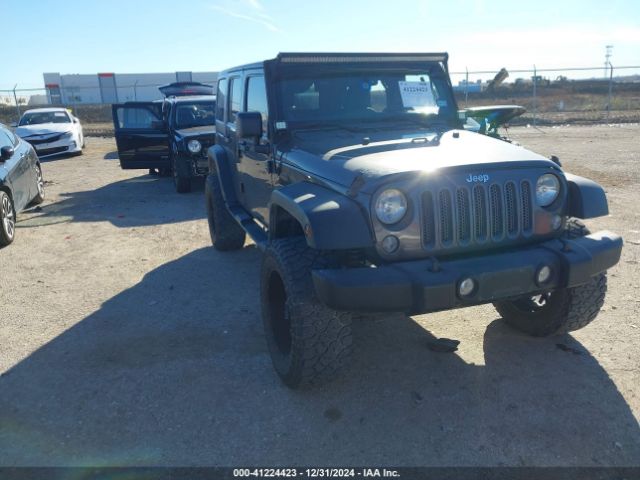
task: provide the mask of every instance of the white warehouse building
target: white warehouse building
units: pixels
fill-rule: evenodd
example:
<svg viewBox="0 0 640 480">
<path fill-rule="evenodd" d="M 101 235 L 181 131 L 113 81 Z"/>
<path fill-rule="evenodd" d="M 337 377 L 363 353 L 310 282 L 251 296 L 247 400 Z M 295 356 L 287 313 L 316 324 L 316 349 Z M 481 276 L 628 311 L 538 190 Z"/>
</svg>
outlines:
<svg viewBox="0 0 640 480">
<path fill-rule="evenodd" d="M 214 85 L 217 80 L 217 72 L 175 72 L 167 73 L 118 74 L 114 73 L 78 74 L 43 73 L 47 99 L 48 104 L 106 104 L 130 101 L 149 101 L 162 98 L 158 86 L 180 81 L 191 81 Z"/>
</svg>

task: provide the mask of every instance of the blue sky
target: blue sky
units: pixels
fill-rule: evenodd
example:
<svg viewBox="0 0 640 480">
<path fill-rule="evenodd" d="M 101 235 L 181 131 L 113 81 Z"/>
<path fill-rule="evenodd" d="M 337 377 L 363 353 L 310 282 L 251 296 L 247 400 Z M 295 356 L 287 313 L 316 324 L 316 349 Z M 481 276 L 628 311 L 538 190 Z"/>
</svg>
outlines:
<svg viewBox="0 0 640 480">
<path fill-rule="evenodd" d="M 5 63 L 0 72 L 0 89 L 19 87 L 43 87 L 42 72 L 79 73 L 113 72 L 120 73 L 191 71 L 214 71 L 239 64 L 272 57 L 279 51 L 449 51 L 451 70 L 515 68 L 554 68 L 564 66 L 598 66 L 603 64 L 605 45 L 614 44 L 612 61 L 614 65 L 640 65 L 640 0 L 581 1 L 539 0 L 527 2 L 495 0 L 441 1 L 421 0 L 323 0 L 314 2 L 298 0 L 108 0 L 0 0 Z"/>
</svg>

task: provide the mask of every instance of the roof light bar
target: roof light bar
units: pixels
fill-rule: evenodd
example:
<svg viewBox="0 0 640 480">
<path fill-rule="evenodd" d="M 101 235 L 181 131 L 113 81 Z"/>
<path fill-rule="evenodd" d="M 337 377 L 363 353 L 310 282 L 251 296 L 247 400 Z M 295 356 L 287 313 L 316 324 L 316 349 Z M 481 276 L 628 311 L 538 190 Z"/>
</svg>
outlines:
<svg viewBox="0 0 640 480">
<path fill-rule="evenodd" d="M 320 54 L 288 53 L 280 53 L 277 58 L 279 62 L 291 64 L 328 63 L 370 63 L 393 62 L 423 62 L 427 61 L 438 62 L 446 62 L 448 58 L 448 53 L 428 53 L 406 54 Z"/>
</svg>

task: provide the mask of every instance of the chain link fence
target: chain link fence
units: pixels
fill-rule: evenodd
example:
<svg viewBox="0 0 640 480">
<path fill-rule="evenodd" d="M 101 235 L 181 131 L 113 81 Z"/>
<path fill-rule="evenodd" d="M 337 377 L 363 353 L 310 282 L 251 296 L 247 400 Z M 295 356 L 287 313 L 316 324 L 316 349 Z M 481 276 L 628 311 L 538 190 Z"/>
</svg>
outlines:
<svg viewBox="0 0 640 480">
<path fill-rule="evenodd" d="M 640 121 L 640 66 L 623 66 L 615 67 L 609 63 L 606 67 L 546 68 L 517 69 L 513 70 L 456 71 L 450 72 L 459 106 L 463 108 L 491 104 L 515 104 L 524 106 L 528 112 L 513 123 L 543 125 L 573 123 L 623 123 Z M 492 82 L 508 73 L 507 80 L 502 82 Z"/>
<path fill-rule="evenodd" d="M 515 104 L 524 106 L 527 110 L 526 114 L 515 120 L 512 124 L 548 125 L 574 123 L 617 123 L 640 122 L 640 66 L 614 66 L 609 64 L 605 67 L 557 68 L 553 69 L 539 68 L 506 70 L 507 75 L 503 82 L 493 82 L 498 74 L 504 77 L 504 70 L 476 70 L 454 71 L 450 73 L 456 96 L 460 108 L 492 104 Z M 49 106 L 61 106 L 71 109 L 81 120 L 87 134 L 110 134 L 112 130 L 111 104 L 97 103 L 95 99 L 100 99 L 100 93 L 97 87 L 61 86 L 56 94 L 44 88 L 21 88 L 17 85 L 12 89 L 0 90 L 0 122 L 7 124 L 17 122 L 25 109 Z M 162 97 L 157 89 L 160 85 L 135 82 L 130 85 L 117 85 L 117 98 L 119 102 L 149 100 Z"/>
</svg>

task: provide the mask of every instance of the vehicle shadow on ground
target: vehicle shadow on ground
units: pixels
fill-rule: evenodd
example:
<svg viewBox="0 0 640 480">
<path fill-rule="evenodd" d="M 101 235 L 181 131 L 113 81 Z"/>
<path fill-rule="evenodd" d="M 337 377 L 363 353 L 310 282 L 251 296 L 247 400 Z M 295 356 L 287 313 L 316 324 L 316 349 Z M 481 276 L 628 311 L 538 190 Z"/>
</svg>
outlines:
<svg viewBox="0 0 640 480">
<path fill-rule="evenodd" d="M 203 191 L 203 182 L 194 181 L 191 194 L 176 194 L 172 178 L 153 175 L 142 175 L 140 176 L 115 182 L 93 190 L 63 193 L 63 199 L 53 203 L 47 203 L 29 211 L 19 218 L 17 228 L 24 228 L 70 222 L 94 222 L 107 221 L 118 227 L 146 226 L 182 222 L 206 218 Z"/>
<path fill-rule="evenodd" d="M 112 151 L 105 154 L 103 158 L 105 160 L 119 160 L 119 156 L 117 150 L 116 151 Z"/>
<path fill-rule="evenodd" d="M 467 363 L 456 353 L 434 353 L 425 347 L 435 337 L 408 317 L 398 315 L 356 322 L 357 353 L 348 374 L 325 386 L 299 391 L 287 390 L 274 375 L 263 337 L 258 302 L 259 253 L 254 247 L 225 255 L 205 247 L 151 271 L 136 285 L 109 299 L 96 311 L 9 369 L 0 379 L 0 465 L 382 465 L 635 465 L 640 457 L 640 431 L 634 416 L 608 375 L 579 343 L 568 336 L 561 341 L 582 354 L 559 351 L 556 340 L 532 339 L 510 331 L 499 319 L 490 323 L 484 336 L 484 365 Z"/>
<path fill-rule="evenodd" d="M 71 153 L 67 152 L 62 152 L 64 153 L 61 153 L 44 157 L 39 157 L 40 164 L 41 163 L 48 163 L 62 160 L 71 159 L 75 158 L 75 157 L 79 156 L 79 154 L 75 152 Z"/>
</svg>

